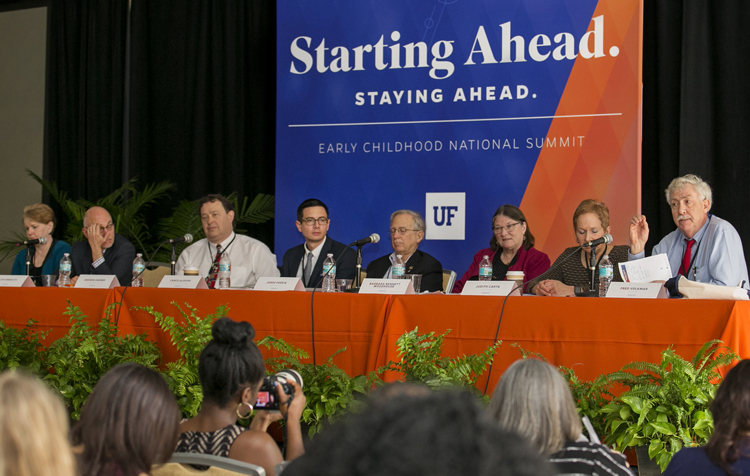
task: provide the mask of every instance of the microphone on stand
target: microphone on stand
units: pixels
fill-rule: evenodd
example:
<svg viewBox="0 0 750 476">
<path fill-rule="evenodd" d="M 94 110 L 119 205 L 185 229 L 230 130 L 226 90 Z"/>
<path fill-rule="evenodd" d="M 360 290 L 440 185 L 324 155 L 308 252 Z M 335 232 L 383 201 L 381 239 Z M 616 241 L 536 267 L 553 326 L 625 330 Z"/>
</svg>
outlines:
<svg viewBox="0 0 750 476">
<path fill-rule="evenodd" d="M 610 234 L 606 234 L 600 238 L 593 240 L 592 240 L 581 245 L 582 248 L 589 247 L 594 247 L 599 245 L 600 244 L 608 244 L 612 243 L 613 239 L 612 235 Z"/>
<path fill-rule="evenodd" d="M 40 237 L 40 238 L 32 240 L 28 240 L 16 243 L 15 247 L 16 246 L 33 246 L 37 244 L 45 244 L 48 240 L 44 237 Z"/>
<path fill-rule="evenodd" d="M 186 243 L 192 243 L 194 237 L 190 234 L 184 234 L 186 235 L 180 237 L 167 240 L 167 242 L 171 244 Z"/>
<path fill-rule="evenodd" d="M 366 244 L 371 243 L 377 243 L 380 241 L 380 237 L 378 233 L 374 233 L 369 236 L 369 237 L 355 241 L 347 246 L 355 246 L 360 247 Z"/>
</svg>

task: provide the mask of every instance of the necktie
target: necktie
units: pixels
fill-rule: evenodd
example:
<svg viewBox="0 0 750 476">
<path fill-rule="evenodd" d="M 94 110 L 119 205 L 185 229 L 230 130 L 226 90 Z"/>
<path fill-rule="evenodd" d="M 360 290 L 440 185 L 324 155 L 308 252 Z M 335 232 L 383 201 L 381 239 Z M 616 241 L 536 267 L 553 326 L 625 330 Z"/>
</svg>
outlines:
<svg viewBox="0 0 750 476">
<path fill-rule="evenodd" d="M 217 245 L 217 253 L 209 273 L 209 277 L 207 278 L 208 284 L 209 289 L 214 289 L 216 282 L 218 274 L 219 267 L 219 263 L 221 258 L 221 252 L 222 248 L 221 245 Z"/>
<path fill-rule="evenodd" d="M 691 262 L 691 250 L 695 242 L 695 239 L 691 239 L 689 240 L 685 240 L 686 244 L 686 247 L 682 261 L 682 265 L 678 274 L 682 274 L 687 278 L 689 273 L 689 269 Z"/>
<path fill-rule="evenodd" d="M 303 274 L 306 288 L 310 286 L 310 279 L 313 267 L 312 263 L 313 259 L 313 253 L 310 251 L 307 255 L 307 261 L 303 268 Z"/>
</svg>

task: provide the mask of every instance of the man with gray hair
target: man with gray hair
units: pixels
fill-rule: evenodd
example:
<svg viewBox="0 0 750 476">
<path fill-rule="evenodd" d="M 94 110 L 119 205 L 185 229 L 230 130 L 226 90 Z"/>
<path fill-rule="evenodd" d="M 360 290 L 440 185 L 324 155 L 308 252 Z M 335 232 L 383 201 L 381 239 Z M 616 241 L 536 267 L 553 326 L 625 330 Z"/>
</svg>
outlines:
<svg viewBox="0 0 750 476">
<path fill-rule="evenodd" d="M 748 275 L 741 239 L 735 228 L 727 221 L 709 213 L 712 205 L 712 192 L 710 186 L 699 177 L 691 173 L 674 179 L 665 191 L 677 229 L 665 237 L 654 247 L 652 255 L 666 253 L 672 270 L 676 277 L 681 275 L 698 282 L 721 285 L 747 287 Z M 630 246 L 629 261 L 645 257 L 644 248 L 649 236 L 649 229 L 645 216 L 639 215 L 631 219 L 630 230 Z"/>
<path fill-rule="evenodd" d="M 422 274 L 421 291 L 442 291 L 443 276 L 441 263 L 430 255 L 417 249 L 420 242 L 424 239 L 426 226 L 424 221 L 419 213 L 411 210 L 398 210 L 391 215 L 390 224 L 390 235 L 394 252 L 370 262 L 366 270 L 368 278 L 391 278 L 391 271 L 397 255 L 401 255 L 405 265 L 405 274 Z"/>
</svg>

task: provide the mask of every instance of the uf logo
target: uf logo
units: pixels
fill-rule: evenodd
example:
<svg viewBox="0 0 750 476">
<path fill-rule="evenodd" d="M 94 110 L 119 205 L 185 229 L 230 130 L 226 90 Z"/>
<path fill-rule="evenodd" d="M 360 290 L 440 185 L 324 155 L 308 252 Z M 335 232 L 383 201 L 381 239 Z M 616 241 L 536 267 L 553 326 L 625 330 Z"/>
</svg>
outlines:
<svg viewBox="0 0 750 476">
<path fill-rule="evenodd" d="M 458 206 L 433 206 L 434 216 L 434 221 L 435 225 L 440 226 L 446 225 L 447 226 L 451 226 L 451 222 L 455 214 L 458 210 Z M 440 212 L 440 218 L 438 218 L 439 210 Z"/>
</svg>

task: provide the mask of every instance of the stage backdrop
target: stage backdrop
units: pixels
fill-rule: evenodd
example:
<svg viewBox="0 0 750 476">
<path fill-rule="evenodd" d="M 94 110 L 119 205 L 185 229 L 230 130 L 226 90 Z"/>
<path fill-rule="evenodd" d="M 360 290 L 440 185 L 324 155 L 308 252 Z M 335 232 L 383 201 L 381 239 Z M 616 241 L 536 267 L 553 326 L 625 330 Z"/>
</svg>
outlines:
<svg viewBox="0 0 750 476">
<path fill-rule="evenodd" d="M 626 244 L 628 219 L 640 209 L 640 129 L 642 6 L 641 0 L 409 0 L 278 1 L 277 72 L 277 152 L 275 249 L 280 263 L 285 250 L 303 241 L 294 224 L 297 205 L 306 198 L 320 198 L 330 207 L 330 237 L 348 243 L 377 231 L 382 242 L 364 247 L 364 263 L 392 251 L 387 231 L 391 212 L 404 207 L 422 212 L 427 223 L 426 241 L 419 247 L 462 276 L 477 251 L 488 246 L 493 211 L 504 203 L 516 204 L 525 212 L 538 247 L 553 259 L 566 247 L 575 244 L 571 218 L 575 207 L 584 198 L 602 199 L 610 208 L 612 233 L 617 243 Z"/>
</svg>

